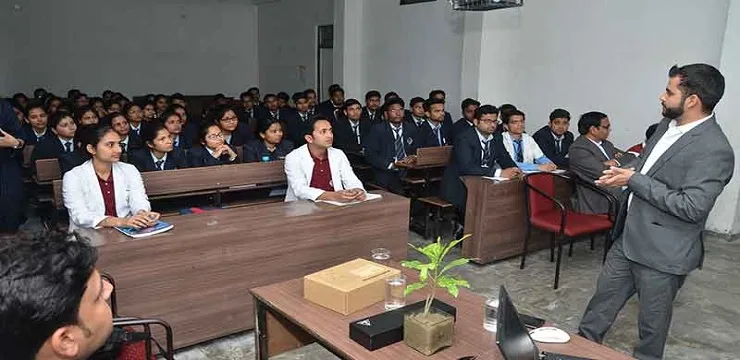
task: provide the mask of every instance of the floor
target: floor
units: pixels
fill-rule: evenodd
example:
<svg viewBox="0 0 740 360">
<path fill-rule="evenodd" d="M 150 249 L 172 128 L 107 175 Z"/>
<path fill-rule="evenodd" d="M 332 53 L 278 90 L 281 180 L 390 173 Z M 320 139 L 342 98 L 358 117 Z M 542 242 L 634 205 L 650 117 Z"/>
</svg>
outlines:
<svg viewBox="0 0 740 360">
<path fill-rule="evenodd" d="M 704 269 L 692 272 L 676 299 L 672 328 L 665 354 L 665 359 L 735 359 L 740 351 L 740 278 L 736 276 L 740 267 L 737 262 L 740 257 L 740 242 L 728 242 L 721 238 L 709 236 L 706 240 L 706 260 Z M 505 285 L 520 311 L 527 312 L 549 320 L 567 331 L 574 331 L 595 287 L 596 276 L 601 266 L 601 248 L 597 245 L 596 250 L 590 250 L 587 243 L 578 243 L 571 258 L 564 258 L 562 271 L 560 289 L 552 291 L 554 264 L 549 262 L 549 250 L 540 251 L 528 257 L 528 266 L 523 270 L 519 270 L 519 258 L 512 259 L 484 266 L 468 265 L 460 269 L 460 274 L 470 281 L 474 292 L 484 296 L 495 296 L 500 285 Z M 179 351 L 175 357 L 179 360 L 194 360 L 198 359 L 221 360 L 254 359 L 254 341 L 252 332 L 245 332 Z M 621 313 L 606 339 L 606 345 L 626 353 L 631 353 L 631 348 L 637 338 L 637 314 L 636 299 L 632 298 Z M 312 345 L 275 357 L 276 360 L 313 360 L 336 359 L 333 355 L 319 345 Z M 412 232 L 413 243 L 419 244 L 425 241 Z"/>
</svg>

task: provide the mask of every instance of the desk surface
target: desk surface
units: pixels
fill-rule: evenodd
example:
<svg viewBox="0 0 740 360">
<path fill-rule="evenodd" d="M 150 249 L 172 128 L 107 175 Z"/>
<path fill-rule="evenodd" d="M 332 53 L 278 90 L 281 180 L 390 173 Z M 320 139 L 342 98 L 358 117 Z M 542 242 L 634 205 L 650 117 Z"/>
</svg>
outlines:
<svg viewBox="0 0 740 360">
<path fill-rule="evenodd" d="M 432 359 L 457 360 L 461 357 L 475 355 L 481 360 L 504 359 L 495 343 L 495 333 L 487 332 L 482 326 L 484 314 L 484 299 L 463 288 L 457 300 L 446 294 L 438 297 L 457 308 L 457 321 L 455 325 L 454 345 L 428 357 L 418 353 L 401 342 L 370 352 L 349 338 L 349 323 L 384 311 L 382 302 L 350 315 L 345 316 L 312 303 L 303 298 L 303 283 L 301 278 L 291 280 L 250 290 L 252 294 L 264 304 L 297 325 L 335 353 L 347 359 Z M 578 336 L 573 336 L 568 344 L 538 344 L 539 350 L 604 360 L 630 359 L 629 356 L 604 346 L 589 341 Z M 423 296 L 418 292 L 407 298 L 407 303 L 423 300 Z M 405 275 L 417 278 L 414 273 L 404 268 Z"/>
<path fill-rule="evenodd" d="M 244 297 L 248 289 L 302 276 L 358 257 L 369 258 L 372 248 L 385 247 L 391 250 L 394 259 L 404 259 L 407 253 L 409 199 L 383 192 L 383 199 L 342 207 L 305 201 L 275 203 L 166 218 L 175 227 L 170 232 L 134 240 L 112 229 L 80 231 L 98 247 L 99 255 L 98 268 L 112 275 L 116 281 L 120 315 L 160 318 L 171 323 L 177 348 L 253 328 L 252 305 Z"/>
</svg>

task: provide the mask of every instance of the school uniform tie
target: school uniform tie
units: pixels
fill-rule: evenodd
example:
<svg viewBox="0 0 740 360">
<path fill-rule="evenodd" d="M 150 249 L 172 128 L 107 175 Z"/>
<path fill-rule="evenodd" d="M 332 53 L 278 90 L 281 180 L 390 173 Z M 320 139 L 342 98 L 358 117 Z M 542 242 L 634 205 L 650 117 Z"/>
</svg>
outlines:
<svg viewBox="0 0 740 360">
<path fill-rule="evenodd" d="M 64 142 L 65 152 L 72 152 L 72 142 L 70 141 Z"/>
<path fill-rule="evenodd" d="M 356 137 L 356 139 L 358 146 L 361 142 L 361 139 L 359 129 L 359 124 L 355 124 L 357 125 L 352 125 L 352 130 Z"/>
<path fill-rule="evenodd" d="M 514 144 L 514 148 L 516 160 L 516 162 L 524 162 L 523 153 L 522 143 L 522 139 L 515 139 L 513 143 Z"/>
<path fill-rule="evenodd" d="M 159 160 L 155 162 L 156 169 L 159 170 L 163 170 L 164 160 Z"/>
<path fill-rule="evenodd" d="M 122 142 L 119 144 L 121 145 L 122 153 L 125 154 L 127 150 L 127 144 Z"/>
<path fill-rule="evenodd" d="M 488 141 L 482 141 L 483 147 L 482 165 L 487 166 L 488 166 L 492 159 L 491 144 L 491 140 L 486 140 Z"/>
<path fill-rule="evenodd" d="M 402 160 L 406 158 L 404 146 L 403 141 L 403 139 L 401 135 L 401 127 L 400 127 L 392 129 L 395 133 L 395 142 L 394 140 L 395 156 L 396 160 Z"/>
<path fill-rule="evenodd" d="M 441 140 L 440 133 L 440 128 L 438 127 L 434 129 L 433 130 L 435 138 L 437 141 L 438 146 L 442 146 L 443 145 Z"/>
<path fill-rule="evenodd" d="M 559 155 L 562 151 L 562 139 L 556 139 L 556 146 L 557 152 Z"/>
</svg>

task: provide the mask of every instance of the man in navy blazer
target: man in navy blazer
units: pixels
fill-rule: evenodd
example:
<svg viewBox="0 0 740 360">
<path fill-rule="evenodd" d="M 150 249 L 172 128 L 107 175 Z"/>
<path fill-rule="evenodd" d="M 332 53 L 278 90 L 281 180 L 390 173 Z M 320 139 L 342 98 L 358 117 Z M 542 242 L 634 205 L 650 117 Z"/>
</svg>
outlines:
<svg viewBox="0 0 740 360">
<path fill-rule="evenodd" d="M 345 102 L 344 109 L 344 117 L 338 120 L 334 127 L 334 147 L 342 150 L 346 153 L 353 154 L 360 154 L 363 150 L 365 140 L 372 126 L 371 120 L 362 118 L 362 108 L 360 102 L 355 99 L 349 99 Z M 353 160 L 350 154 L 350 160 Z"/>
<path fill-rule="evenodd" d="M 461 108 L 463 117 L 456 121 L 453 125 L 451 129 L 451 134 L 450 136 L 453 142 L 457 134 L 461 133 L 465 130 L 469 128 L 475 127 L 474 121 L 475 111 L 480 107 L 481 103 L 471 98 L 467 98 L 461 102 Z"/>
<path fill-rule="evenodd" d="M 444 100 L 434 98 L 424 101 L 424 108 L 426 116 L 426 120 L 420 127 L 419 139 L 420 143 L 419 147 L 436 147 L 445 146 L 451 143 L 450 139 L 451 127 L 444 123 L 445 115 L 445 105 Z"/>
<path fill-rule="evenodd" d="M 334 125 L 340 117 L 341 118 L 343 114 L 342 111 L 344 105 L 345 93 L 343 89 L 337 83 L 329 87 L 329 93 L 330 99 L 323 102 L 318 105 L 317 109 L 318 113 L 328 117 Z"/>
<path fill-rule="evenodd" d="M 300 92 L 293 94 L 292 98 L 296 108 L 289 111 L 285 111 L 286 115 L 282 120 L 285 124 L 286 128 L 286 138 L 292 142 L 296 148 L 306 144 L 305 134 L 311 123 L 312 117 L 309 111 L 310 109 L 310 102 L 305 92 Z"/>
<path fill-rule="evenodd" d="M 467 195 L 466 189 L 460 177 L 465 175 L 513 178 L 519 176 L 521 172 L 516 165 L 505 148 L 500 134 L 494 135 L 497 124 L 498 111 L 495 106 L 485 105 L 476 110 L 474 121 L 475 126 L 462 131 L 455 140 L 450 162 L 445 170 L 442 186 L 442 197 L 456 207 L 460 224 L 464 223 L 464 218 Z"/>
<path fill-rule="evenodd" d="M 418 132 L 415 127 L 404 122 L 404 101 L 399 98 L 390 98 L 384 106 L 385 116 L 388 122 L 375 125 L 371 130 L 365 145 L 365 159 L 373 166 L 376 184 L 398 194 L 403 193 L 402 178 L 406 173 L 401 165 L 416 162 L 416 151 L 418 147 Z"/>
<path fill-rule="evenodd" d="M 549 116 L 549 124 L 543 127 L 536 132 L 532 136 L 541 149 L 545 156 L 559 167 L 566 168 L 569 166 L 568 152 L 570 147 L 574 141 L 574 134 L 568 130 L 570 118 L 570 114 L 567 110 L 561 109 L 554 109 Z"/>
</svg>

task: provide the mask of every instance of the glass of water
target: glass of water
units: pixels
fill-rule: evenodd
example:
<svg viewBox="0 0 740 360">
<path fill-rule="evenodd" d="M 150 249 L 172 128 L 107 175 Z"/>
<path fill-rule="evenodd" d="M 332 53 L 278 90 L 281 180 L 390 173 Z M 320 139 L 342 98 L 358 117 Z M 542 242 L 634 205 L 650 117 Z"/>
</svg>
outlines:
<svg viewBox="0 0 740 360">
<path fill-rule="evenodd" d="M 406 305 L 405 295 L 406 281 L 406 277 L 402 274 L 398 274 L 386 279 L 385 294 L 385 301 L 384 305 L 386 310 L 391 310 L 400 308 Z"/>
<path fill-rule="evenodd" d="M 497 315 L 499 304 L 498 298 L 486 298 L 484 306 L 484 321 L 483 326 L 487 331 L 492 332 L 497 332 Z"/>
<path fill-rule="evenodd" d="M 389 265 L 391 254 L 389 250 L 385 248 L 376 248 L 371 251 L 371 257 L 374 262 L 387 266 Z"/>
</svg>

